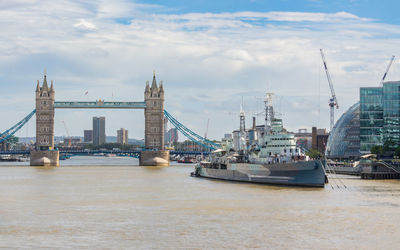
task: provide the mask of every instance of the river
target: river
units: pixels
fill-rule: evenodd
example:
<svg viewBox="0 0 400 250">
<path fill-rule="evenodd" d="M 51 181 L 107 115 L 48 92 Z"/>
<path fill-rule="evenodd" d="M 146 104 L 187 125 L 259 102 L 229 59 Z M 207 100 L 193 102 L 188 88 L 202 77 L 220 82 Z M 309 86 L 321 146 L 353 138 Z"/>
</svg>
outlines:
<svg viewBox="0 0 400 250">
<path fill-rule="evenodd" d="M 136 158 L 74 157 L 61 162 L 62 166 L 57 168 L 29 167 L 24 163 L 15 164 L 1 163 L 0 170 L 0 248 L 51 248 L 99 249 L 110 248 L 122 249 L 131 248 L 141 249 L 214 248 L 240 249 L 244 248 L 279 249 L 400 249 L 400 180 L 362 180 L 357 177 L 342 176 L 341 182 L 337 179 L 331 179 L 334 189 L 329 184 L 324 188 L 299 188 L 240 183 L 188 177 L 194 166 L 176 165 L 168 167 L 139 167 Z"/>
</svg>

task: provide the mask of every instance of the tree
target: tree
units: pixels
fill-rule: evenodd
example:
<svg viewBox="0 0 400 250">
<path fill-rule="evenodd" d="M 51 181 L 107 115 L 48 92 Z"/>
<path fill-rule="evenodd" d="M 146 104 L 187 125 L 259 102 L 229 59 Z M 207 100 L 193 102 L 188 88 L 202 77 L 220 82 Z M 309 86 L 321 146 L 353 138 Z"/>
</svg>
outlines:
<svg viewBox="0 0 400 250">
<path fill-rule="evenodd" d="M 323 154 L 319 151 L 315 149 L 310 149 L 307 153 L 306 151 L 306 155 L 313 159 L 319 159 L 323 157 Z"/>
<path fill-rule="evenodd" d="M 394 156 L 400 157 L 400 146 L 399 146 L 395 149 L 394 154 Z"/>
<path fill-rule="evenodd" d="M 376 155 L 382 154 L 384 153 L 383 146 L 377 145 L 373 145 L 375 146 L 372 146 L 370 151 L 371 151 L 372 154 L 378 154 Z"/>
<path fill-rule="evenodd" d="M 383 153 L 386 153 L 394 151 L 394 149 L 399 145 L 396 145 L 396 144 L 393 140 L 389 139 L 385 141 L 383 145 Z"/>
</svg>

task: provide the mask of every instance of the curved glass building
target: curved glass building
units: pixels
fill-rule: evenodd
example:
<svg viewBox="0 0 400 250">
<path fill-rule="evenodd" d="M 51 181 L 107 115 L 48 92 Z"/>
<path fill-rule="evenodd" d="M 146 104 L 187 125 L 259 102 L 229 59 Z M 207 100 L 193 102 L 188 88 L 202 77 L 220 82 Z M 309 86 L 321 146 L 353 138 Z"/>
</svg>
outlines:
<svg viewBox="0 0 400 250">
<path fill-rule="evenodd" d="M 358 158 L 360 155 L 360 105 L 358 101 L 357 103 L 351 106 L 339 119 L 336 123 L 329 136 L 325 153 L 328 158 Z"/>
</svg>

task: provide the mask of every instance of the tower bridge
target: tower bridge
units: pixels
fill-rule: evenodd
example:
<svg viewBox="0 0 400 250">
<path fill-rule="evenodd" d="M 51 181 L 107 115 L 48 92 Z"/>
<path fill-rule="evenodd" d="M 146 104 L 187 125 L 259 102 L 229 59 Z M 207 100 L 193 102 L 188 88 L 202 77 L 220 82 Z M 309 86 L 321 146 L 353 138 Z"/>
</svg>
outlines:
<svg viewBox="0 0 400 250">
<path fill-rule="evenodd" d="M 93 102 L 85 102 L 55 101 L 55 92 L 53 80 L 49 88 L 47 81 L 47 77 L 45 73 L 42 86 L 40 86 L 39 80 L 37 81 L 36 94 L 36 148 L 30 152 L 30 161 L 31 165 L 42 165 L 59 166 L 59 151 L 54 149 L 54 125 L 55 109 L 143 109 L 145 117 L 145 148 L 149 150 L 143 152 L 141 156 L 141 165 L 169 165 L 169 152 L 164 150 L 164 131 L 163 127 L 164 121 L 164 90 L 162 80 L 158 86 L 154 73 L 151 87 L 147 80 L 144 95 L 144 102 L 107 102 L 100 100 Z"/>
<path fill-rule="evenodd" d="M 54 146 L 54 118 L 56 109 L 143 109 L 145 118 L 145 129 L 144 133 L 145 143 L 145 150 L 141 151 L 140 165 L 169 165 L 169 151 L 166 151 L 164 145 L 164 119 L 168 119 L 180 132 L 190 140 L 200 145 L 205 148 L 212 150 L 221 146 L 220 145 L 198 135 L 178 121 L 169 113 L 164 108 L 164 89 L 162 81 L 158 85 L 154 72 L 151 86 L 147 80 L 144 93 L 144 101 L 140 102 L 124 102 L 118 101 L 106 102 L 103 100 L 98 100 L 93 102 L 79 101 L 75 102 L 67 101 L 55 101 L 55 88 L 52 80 L 49 88 L 46 74 L 45 72 L 42 85 L 37 81 L 35 96 L 36 109 L 11 128 L 0 134 L 0 143 L 6 140 L 13 135 L 25 125 L 36 112 L 36 141 L 35 148 L 30 151 L 30 164 L 33 166 L 59 166 L 59 152 Z"/>
</svg>

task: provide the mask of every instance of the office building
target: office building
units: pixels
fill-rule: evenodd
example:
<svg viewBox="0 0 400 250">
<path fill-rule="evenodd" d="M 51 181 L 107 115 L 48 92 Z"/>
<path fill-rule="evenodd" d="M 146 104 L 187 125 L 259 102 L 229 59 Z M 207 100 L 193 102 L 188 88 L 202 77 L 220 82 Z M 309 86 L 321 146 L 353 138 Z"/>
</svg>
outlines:
<svg viewBox="0 0 400 250">
<path fill-rule="evenodd" d="M 123 128 L 119 129 L 121 130 L 117 130 L 117 143 L 124 144 L 128 144 L 128 130 L 127 130 Z"/>
<path fill-rule="evenodd" d="M 326 152 L 325 151 L 329 135 L 326 131 L 326 129 L 317 129 L 316 127 L 312 127 L 311 140 L 312 138 L 311 147 L 311 148 L 319 151 L 322 153 Z"/>
<path fill-rule="evenodd" d="M 93 144 L 96 145 L 101 145 L 106 143 L 105 126 L 105 117 L 93 117 Z"/>
<path fill-rule="evenodd" d="M 386 141 L 391 141 L 395 144 L 399 144 L 400 140 L 400 81 L 391 81 L 389 82 L 384 82 L 382 87 L 364 87 L 360 88 L 360 149 L 361 153 L 369 153 L 372 146 L 377 145 L 382 145 Z"/>
<path fill-rule="evenodd" d="M 360 90 L 360 151 L 364 153 L 370 152 L 371 147 L 375 145 L 383 145 L 383 126 L 384 122 L 383 117 L 383 87 L 361 87 Z"/>
<path fill-rule="evenodd" d="M 326 157 L 334 159 L 358 159 L 360 155 L 360 105 L 358 101 L 357 103 L 353 105 L 339 118 L 330 134 L 327 144 L 326 151 Z"/>
<path fill-rule="evenodd" d="M 93 141 L 93 130 L 84 130 L 84 142 L 87 143 L 92 143 Z"/>
<path fill-rule="evenodd" d="M 176 143 L 178 140 L 178 130 L 176 128 L 173 128 L 169 129 L 169 130 L 167 134 L 168 139 L 168 143 Z"/>
</svg>

